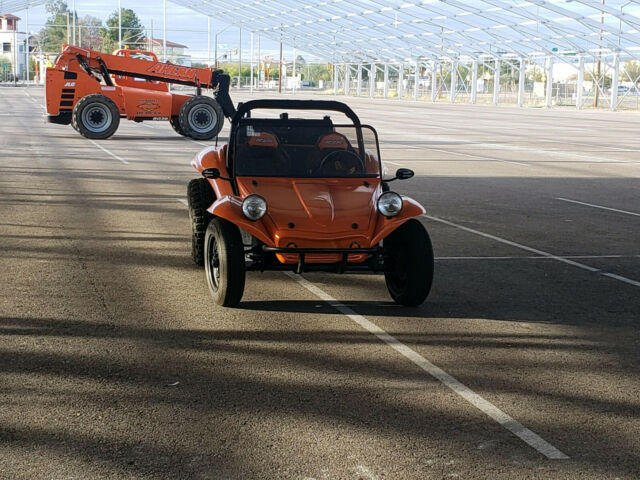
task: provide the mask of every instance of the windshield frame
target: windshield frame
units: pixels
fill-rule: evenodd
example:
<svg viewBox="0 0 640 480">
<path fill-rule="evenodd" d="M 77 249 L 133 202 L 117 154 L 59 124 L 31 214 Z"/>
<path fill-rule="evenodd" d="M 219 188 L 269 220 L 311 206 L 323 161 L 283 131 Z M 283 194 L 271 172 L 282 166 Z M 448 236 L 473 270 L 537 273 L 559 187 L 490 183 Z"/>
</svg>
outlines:
<svg viewBox="0 0 640 480">
<path fill-rule="evenodd" d="M 229 139 L 228 162 L 231 176 L 234 180 L 238 177 L 289 178 L 324 179 L 378 179 L 382 180 L 383 170 L 378 134 L 373 126 L 366 124 L 340 123 L 334 124 L 327 116 L 323 119 L 305 119 L 251 118 L 244 117 L 239 121 L 237 127 Z M 309 128 L 320 125 L 331 127 L 340 133 L 338 129 L 354 129 L 358 142 L 358 156 L 364 163 L 366 151 L 364 143 L 363 131 L 366 130 L 372 133 L 375 144 L 375 152 L 377 164 L 377 172 L 369 174 L 365 173 L 358 175 L 296 175 L 292 174 L 284 175 L 266 175 L 262 174 L 238 175 L 237 171 L 236 144 L 238 129 L 243 127 L 254 126 L 292 127 Z"/>
</svg>

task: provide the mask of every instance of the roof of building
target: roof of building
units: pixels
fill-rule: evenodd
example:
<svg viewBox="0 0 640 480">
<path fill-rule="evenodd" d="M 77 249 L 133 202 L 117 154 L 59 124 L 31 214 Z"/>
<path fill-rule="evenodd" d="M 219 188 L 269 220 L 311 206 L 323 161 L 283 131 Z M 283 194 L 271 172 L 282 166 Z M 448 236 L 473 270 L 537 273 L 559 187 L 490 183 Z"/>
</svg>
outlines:
<svg viewBox="0 0 640 480">
<path fill-rule="evenodd" d="M 166 43 L 167 47 L 178 48 L 189 48 L 188 46 L 178 43 L 167 40 Z M 152 42 L 154 46 L 163 46 L 163 39 L 154 38 L 153 37 Z M 147 44 L 149 40 L 150 39 L 146 38 L 142 40 Z"/>
<path fill-rule="evenodd" d="M 20 18 L 14 15 L 10 14 L 0 14 L 0 18 L 11 19 L 17 20 L 21 20 Z"/>
</svg>

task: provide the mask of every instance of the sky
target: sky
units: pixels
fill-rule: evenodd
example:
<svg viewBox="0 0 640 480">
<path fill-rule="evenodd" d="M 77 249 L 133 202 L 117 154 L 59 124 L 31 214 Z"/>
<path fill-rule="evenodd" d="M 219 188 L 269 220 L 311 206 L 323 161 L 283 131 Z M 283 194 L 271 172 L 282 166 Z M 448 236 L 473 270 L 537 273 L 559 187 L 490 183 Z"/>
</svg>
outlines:
<svg viewBox="0 0 640 480">
<path fill-rule="evenodd" d="M 207 60 L 207 17 L 167 1 L 167 40 L 183 44 L 189 47 L 186 52 L 192 56 L 192 61 L 203 62 Z M 163 0 L 121 0 L 121 7 L 134 10 L 142 23 L 150 31 L 153 22 L 153 38 L 162 38 Z M 75 8 L 78 16 L 90 15 L 100 18 L 104 22 L 113 12 L 117 12 L 118 4 L 117 0 L 98 1 L 94 0 L 75 0 Z M 47 14 L 44 6 L 32 7 L 29 11 L 29 30 L 33 32 L 42 29 L 47 19 Z M 239 33 L 238 28 L 234 26 L 218 35 L 218 44 L 233 49 L 237 48 L 239 44 Z M 268 54 L 279 56 L 279 44 L 275 42 L 262 37 L 260 44 L 262 57 Z M 250 54 L 250 31 L 244 29 L 242 33 L 242 53 L 243 61 L 248 61 Z M 214 53 L 214 33 L 228 26 L 212 18 L 211 53 L 212 60 Z M 20 30 L 25 29 L 26 10 L 11 12 L 22 19 L 19 25 Z M 283 45 L 283 57 L 289 61 L 293 59 L 293 52 L 291 46 Z M 297 51 L 295 55 L 301 55 L 307 59 L 313 61 L 320 61 L 312 55 Z M 254 53 L 257 57 L 257 34 L 255 38 Z M 68 0 L 69 9 L 72 9 L 72 0 Z M 218 56 L 222 56 L 220 46 Z"/>
</svg>

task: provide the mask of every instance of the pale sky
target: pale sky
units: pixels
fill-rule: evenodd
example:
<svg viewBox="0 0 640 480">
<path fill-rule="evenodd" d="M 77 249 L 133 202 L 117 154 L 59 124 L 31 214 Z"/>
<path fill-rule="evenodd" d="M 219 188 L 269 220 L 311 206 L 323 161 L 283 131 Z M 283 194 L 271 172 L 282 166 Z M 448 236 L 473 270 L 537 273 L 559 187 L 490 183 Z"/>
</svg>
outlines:
<svg viewBox="0 0 640 480">
<path fill-rule="evenodd" d="M 167 40 L 183 44 L 189 47 L 186 53 L 192 55 L 192 61 L 207 61 L 207 17 L 167 1 Z M 153 37 L 162 39 L 162 23 L 163 17 L 161 0 L 121 0 L 121 8 L 130 8 L 136 13 L 146 28 L 150 30 L 153 21 Z M 118 4 L 117 0 L 100 1 L 92 0 L 75 0 L 75 8 L 79 17 L 89 14 L 105 21 L 113 12 L 117 11 Z M 41 29 L 46 21 L 47 14 L 44 6 L 32 7 L 29 11 L 29 30 L 33 32 Z M 238 27 L 232 27 L 218 35 L 218 44 L 225 45 L 232 49 L 238 47 L 239 41 Z M 261 56 L 268 54 L 279 55 L 279 45 L 275 42 L 261 37 Z M 250 31 L 245 28 L 242 33 L 242 53 L 243 61 L 248 61 L 250 53 Z M 216 31 L 223 29 L 226 25 L 212 18 L 211 55 L 213 61 L 214 49 L 214 36 Z M 19 29 L 24 31 L 27 10 L 3 13 L 12 13 L 20 17 Z M 292 50 L 290 46 L 283 45 L 283 55 L 287 61 L 292 59 Z M 302 55 L 307 59 L 313 60 L 314 56 L 297 51 L 297 55 Z M 257 55 L 257 36 L 255 36 L 255 47 L 254 55 Z M 68 0 L 69 9 L 72 9 L 72 1 Z M 222 56 L 219 49 L 218 55 Z"/>
</svg>

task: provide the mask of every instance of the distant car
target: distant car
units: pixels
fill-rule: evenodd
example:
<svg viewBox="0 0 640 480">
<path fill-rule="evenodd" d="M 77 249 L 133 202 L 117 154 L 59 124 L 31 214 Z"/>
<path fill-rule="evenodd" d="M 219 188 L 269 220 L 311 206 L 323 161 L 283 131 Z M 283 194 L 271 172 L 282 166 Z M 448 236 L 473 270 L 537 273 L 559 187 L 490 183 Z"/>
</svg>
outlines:
<svg viewBox="0 0 640 480">
<path fill-rule="evenodd" d="M 206 278 L 212 296 L 217 304 L 232 307 L 240 302 L 245 288 L 245 271 L 289 270 L 301 273 L 309 271 L 344 272 L 370 272 L 384 274 L 388 290 L 395 303 L 411 306 L 421 304 L 428 296 L 433 279 L 434 257 L 429 233 L 418 219 L 426 210 L 414 200 L 389 190 L 389 182 L 413 177 L 412 170 L 399 168 L 393 178 L 384 179 L 376 131 L 370 126 L 362 125 L 354 112 L 345 104 L 332 101 L 279 100 L 255 100 L 241 104 L 232 120 L 228 145 L 206 148 L 193 158 L 192 165 L 205 177 L 192 180 L 188 187 L 188 201 L 192 230 L 192 257 L 197 264 L 205 266 Z M 312 119 L 288 118 L 291 110 L 337 111 L 345 115 L 352 123 L 336 124 L 328 116 Z M 274 109 L 282 112 L 279 117 L 257 117 L 253 110 Z"/>
</svg>

